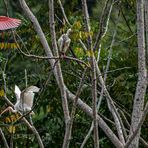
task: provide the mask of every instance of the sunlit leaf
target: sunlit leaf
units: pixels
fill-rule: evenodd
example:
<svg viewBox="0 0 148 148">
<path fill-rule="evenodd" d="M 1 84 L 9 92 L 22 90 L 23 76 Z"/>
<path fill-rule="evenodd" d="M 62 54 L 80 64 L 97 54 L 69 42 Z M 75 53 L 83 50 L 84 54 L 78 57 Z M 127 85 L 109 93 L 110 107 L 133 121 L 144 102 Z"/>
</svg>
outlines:
<svg viewBox="0 0 148 148">
<path fill-rule="evenodd" d="M 11 125 L 12 126 L 10 126 L 7 128 L 8 132 L 12 134 L 13 133 L 14 134 L 16 130 L 16 127 Z"/>
<path fill-rule="evenodd" d="M 0 91 L 0 97 L 3 97 L 4 95 L 4 90 L 2 88 Z"/>
</svg>

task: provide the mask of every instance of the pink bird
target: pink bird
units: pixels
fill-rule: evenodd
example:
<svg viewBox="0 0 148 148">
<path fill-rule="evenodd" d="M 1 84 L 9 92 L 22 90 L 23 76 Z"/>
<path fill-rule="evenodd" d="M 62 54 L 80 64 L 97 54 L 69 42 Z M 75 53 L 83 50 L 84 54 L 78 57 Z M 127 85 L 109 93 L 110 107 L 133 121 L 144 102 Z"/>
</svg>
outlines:
<svg viewBox="0 0 148 148">
<path fill-rule="evenodd" d="M 14 28 L 16 28 L 21 24 L 21 20 L 17 19 L 4 16 L 0 16 L 0 30 L 6 30 Z"/>
<path fill-rule="evenodd" d="M 4 31 L 10 29 L 16 28 L 21 24 L 21 20 L 17 19 L 4 16 L 0 16 L 0 30 L 2 34 L 2 36 L 0 40 L 2 40 L 0 42 L 1 42 L 2 42 L 2 46 L 1 43 L 0 44 L 0 48 L 3 49 L 5 47 L 7 47 L 5 46 L 4 45 Z M 7 43 L 5 44 L 7 45 L 8 42 L 9 43 L 9 42 L 8 40 Z"/>
</svg>

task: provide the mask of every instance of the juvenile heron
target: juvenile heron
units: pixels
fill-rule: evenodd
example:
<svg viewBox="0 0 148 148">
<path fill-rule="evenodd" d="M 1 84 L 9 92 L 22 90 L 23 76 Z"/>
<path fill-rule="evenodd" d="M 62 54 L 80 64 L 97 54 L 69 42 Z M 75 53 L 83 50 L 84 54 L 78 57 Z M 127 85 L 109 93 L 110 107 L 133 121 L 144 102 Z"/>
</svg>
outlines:
<svg viewBox="0 0 148 148">
<path fill-rule="evenodd" d="M 69 36 L 72 31 L 71 29 L 68 29 L 66 33 L 62 34 L 60 38 L 58 40 L 58 45 L 60 53 L 64 56 L 65 56 L 65 54 L 68 49 L 70 45 L 71 39 L 70 40 Z"/>
<path fill-rule="evenodd" d="M 15 85 L 15 92 L 14 90 L 16 97 L 17 100 L 15 106 L 14 104 L 14 109 L 11 107 L 6 108 L 1 114 L 2 114 L 7 111 L 10 110 L 15 113 L 15 112 L 19 112 L 18 111 L 22 113 L 24 113 L 30 111 L 31 111 L 33 104 L 34 95 L 36 95 L 33 93 L 39 92 L 40 88 L 39 88 L 35 86 L 31 86 L 25 89 L 21 92 L 21 91 L 17 85 Z"/>
</svg>

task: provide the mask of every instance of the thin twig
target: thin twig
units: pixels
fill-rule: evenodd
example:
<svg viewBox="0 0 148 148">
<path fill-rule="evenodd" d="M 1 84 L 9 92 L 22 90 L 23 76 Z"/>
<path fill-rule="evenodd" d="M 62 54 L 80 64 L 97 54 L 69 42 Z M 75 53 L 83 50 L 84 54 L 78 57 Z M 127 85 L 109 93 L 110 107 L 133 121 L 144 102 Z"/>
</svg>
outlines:
<svg viewBox="0 0 148 148">
<path fill-rule="evenodd" d="M 69 128 L 70 116 L 69 111 L 67 98 L 66 91 L 64 88 L 64 81 L 61 69 L 60 62 L 61 61 L 57 61 L 57 66 L 56 64 L 58 78 L 59 80 L 59 87 L 61 92 L 62 104 L 64 114 L 65 124 L 65 133 L 64 137 L 63 146 L 61 147 L 66 148 L 70 147 L 69 146 L 69 137 L 71 137 L 71 134 L 69 132 Z M 59 55 L 58 53 L 58 49 L 56 39 L 55 27 L 54 14 L 54 0 L 49 0 L 49 19 L 50 29 L 52 44 L 52 46 L 54 50 L 55 55 L 57 56 Z"/>
<path fill-rule="evenodd" d="M 101 83 L 104 90 L 104 93 L 106 97 L 108 100 L 107 102 L 111 105 L 108 106 L 111 108 L 109 108 L 114 118 L 116 125 L 118 133 L 119 134 L 120 132 L 120 139 L 121 137 L 124 143 L 124 141 L 122 129 L 120 123 L 121 125 L 120 120 L 120 118 L 116 108 L 112 99 L 108 91 L 107 90 L 106 85 L 105 87 L 104 81 L 102 77 L 101 75 L 100 77 L 101 73 L 100 70 L 97 64 L 97 63 L 96 61 L 96 65 L 98 77 L 100 81 L 100 83 Z"/>
<path fill-rule="evenodd" d="M 68 126 L 69 130 L 68 128 L 68 133 L 67 134 L 69 135 L 68 140 L 70 141 L 68 141 L 70 144 L 72 130 L 73 122 L 76 110 L 77 104 L 77 102 L 79 98 L 80 94 L 82 90 L 82 87 L 84 83 L 84 80 L 86 73 L 87 68 L 85 68 L 83 73 L 82 76 L 82 77 L 79 84 L 78 90 L 77 90 L 75 98 L 73 104 L 71 111 L 71 112 L 70 116 L 71 114 L 70 118 L 71 116 L 70 121 Z"/>
<path fill-rule="evenodd" d="M 25 68 L 25 85 L 27 89 L 28 84 L 27 71 Z"/>
<path fill-rule="evenodd" d="M 2 139 L 4 143 L 5 148 L 9 148 L 7 141 L 3 132 L 1 128 L 0 129 L 0 134 Z"/>
<path fill-rule="evenodd" d="M 93 49 L 94 50 L 96 50 L 99 44 L 100 44 L 100 40 L 106 35 L 108 28 L 109 23 L 112 10 L 114 3 L 115 3 L 114 0 L 112 0 L 112 1 L 109 11 L 107 18 L 106 24 L 105 23 L 105 22 L 104 15 L 107 8 L 107 3 L 108 5 L 109 0 L 106 0 L 105 5 L 103 9 L 102 16 L 101 14 L 100 25 L 101 23 L 99 30 L 97 34 L 95 43 Z M 105 24 L 105 26 L 103 26 L 104 24 Z"/>
<path fill-rule="evenodd" d="M 70 28 L 71 26 L 71 25 L 69 21 L 68 20 L 67 16 L 66 16 L 64 8 L 61 2 L 61 0 L 58 0 L 58 2 L 60 6 L 62 13 L 66 22 L 69 26 Z"/>
</svg>

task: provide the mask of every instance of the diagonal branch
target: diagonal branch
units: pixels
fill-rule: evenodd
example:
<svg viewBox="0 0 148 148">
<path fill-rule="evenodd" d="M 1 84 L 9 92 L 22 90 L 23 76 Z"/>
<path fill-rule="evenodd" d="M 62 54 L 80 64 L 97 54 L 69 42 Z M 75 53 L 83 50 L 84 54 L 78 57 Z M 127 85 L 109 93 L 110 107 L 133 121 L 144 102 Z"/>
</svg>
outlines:
<svg viewBox="0 0 148 148">
<path fill-rule="evenodd" d="M 133 131 L 132 135 L 129 136 L 127 141 L 125 145 L 125 148 L 128 148 L 131 143 L 137 134 L 143 123 L 148 112 L 148 102 L 147 102 L 144 110 L 141 118 L 135 130 Z"/>
<path fill-rule="evenodd" d="M 0 129 L 0 135 L 4 143 L 5 148 L 9 148 L 7 141 L 3 132 L 1 128 Z"/>
<path fill-rule="evenodd" d="M 68 142 L 67 140 L 68 144 L 67 143 L 68 147 L 70 143 L 72 130 L 73 122 L 76 110 L 77 104 L 80 94 L 82 90 L 82 88 L 84 81 L 85 76 L 87 68 L 85 68 L 83 74 L 82 73 L 82 78 L 81 78 L 79 86 L 77 91 L 76 94 L 73 104 L 71 111 L 71 115 L 70 122 L 69 121 L 67 132 L 68 130 L 67 134 Z"/>
<path fill-rule="evenodd" d="M 114 3 L 115 3 L 114 0 L 112 0 L 111 7 L 110 5 L 109 14 L 108 12 L 106 23 L 104 17 L 105 16 L 105 12 L 107 8 L 107 4 L 109 3 L 109 0 L 106 0 L 105 5 L 103 9 L 100 21 L 100 27 L 98 31 L 94 45 L 93 50 L 96 50 L 100 43 L 100 40 L 106 35 L 108 28 L 109 23 L 112 10 Z"/>
<path fill-rule="evenodd" d="M 58 0 L 58 2 L 60 6 L 63 16 L 65 20 L 69 27 L 71 27 L 71 25 L 69 21 L 68 20 L 67 16 L 66 16 L 64 8 L 61 1 L 62 0 Z"/>
<path fill-rule="evenodd" d="M 101 75 L 101 72 L 97 64 L 97 61 L 96 63 L 96 68 L 99 79 L 101 84 L 104 91 L 105 97 L 106 95 L 108 106 L 109 104 L 109 109 L 111 112 L 114 118 L 116 127 L 117 129 L 118 135 L 123 144 L 124 144 L 124 138 L 122 129 L 121 124 L 120 118 L 121 119 L 119 114 L 118 113 L 113 101 L 108 91 L 107 90 L 106 86 L 103 79 Z"/>
<path fill-rule="evenodd" d="M 90 55 L 89 60 L 92 70 L 91 74 L 93 75 L 91 76 L 92 82 L 92 101 L 93 115 L 93 119 L 94 129 L 93 127 L 94 133 L 94 146 L 95 148 L 99 148 L 99 140 L 98 129 L 97 112 L 97 86 L 96 69 L 95 58 L 92 47 L 92 36 L 90 34 L 91 27 L 90 24 L 89 16 L 86 0 L 82 0 L 82 6 L 84 18 L 84 23 L 86 32 L 88 32 L 89 33 L 87 41 L 88 45 L 88 50 L 91 54 Z"/>
<path fill-rule="evenodd" d="M 144 101 L 147 85 L 147 75 L 146 62 L 145 39 L 145 34 L 144 17 L 144 0 L 137 0 L 137 30 L 138 48 L 138 80 L 136 88 L 135 96 L 134 100 L 132 116 L 130 130 L 130 134 L 128 135 L 132 135 L 133 133 L 133 131 L 135 131 L 138 125 L 139 121 L 141 118 L 143 111 Z M 140 133 L 141 128 L 138 128 L 138 131 L 135 137 L 129 147 L 130 148 L 134 147 L 137 148 L 139 147 L 139 143 Z"/>
<path fill-rule="evenodd" d="M 64 114 L 66 128 L 65 129 L 65 134 L 64 138 L 63 145 L 62 147 L 64 148 L 68 148 L 69 146 L 69 138 L 71 135 L 69 132 L 69 127 L 70 117 L 69 113 L 68 104 L 66 92 L 64 88 L 64 82 L 61 69 L 60 62 L 58 59 L 56 67 L 57 71 L 58 78 L 60 91 L 61 91 L 62 103 Z M 54 50 L 56 56 L 60 55 L 58 53 L 58 49 L 56 39 L 55 27 L 54 14 L 54 2 L 53 0 L 49 0 L 49 19 L 50 29 L 52 42 L 52 46 Z"/>
<path fill-rule="evenodd" d="M 97 115 L 97 119 L 99 126 L 104 132 L 112 142 L 115 146 L 115 147 L 119 148 L 123 148 L 123 145 L 116 136 L 113 132 L 104 121 L 99 115 Z M 77 103 L 79 108 L 81 108 L 81 110 L 82 110 L 93 119 L 93 113 L 92 109 L 79 98 Z M 69 99 L 73 102 L 75 98 L 75 95 L 70 92 L 66 86 L 65 87 L 66 91 Z"/>
</svg>

